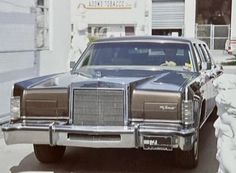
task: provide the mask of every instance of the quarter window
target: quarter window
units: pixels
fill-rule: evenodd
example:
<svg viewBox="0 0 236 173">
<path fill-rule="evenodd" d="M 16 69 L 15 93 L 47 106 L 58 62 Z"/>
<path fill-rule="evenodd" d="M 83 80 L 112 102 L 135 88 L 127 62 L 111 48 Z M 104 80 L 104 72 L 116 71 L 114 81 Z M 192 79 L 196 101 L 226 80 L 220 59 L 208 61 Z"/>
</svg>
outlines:
<svg viewBox="0 0 236 173">
<path fill-rule="evenodd" d="M 197 62 L 200 63 L 202 62 L 199 51 L 198 50 L 196 46 L 196 45 L 195 43 L 193 47 L 194 47 L 195 54 L 196 52 Z"/>
<path fill-rule="evenodd" d="M 207 59 L 204 53 L 200 44 L 198 46 L 198 50 L 201 56 L 203 61 L 206 62 L 207 62 Z"/>
<path fill-rule="evenodd" d="M 201 58 L 198 50 L 196 46 L 196 44 L 193 44 L 194 49 L 196 56 L 197 62 L 199 69 L 200 71 L 201 69 L 202 59 Z"/>
<path fill-rule="evenodd" d="M 200 49 L 201 49 L 205 58 L 207 62 L 211 62 L 210 58 L 207 53 L 204 47 L 202 46 L 204 45 L 200 45 Z"/>
</svg>

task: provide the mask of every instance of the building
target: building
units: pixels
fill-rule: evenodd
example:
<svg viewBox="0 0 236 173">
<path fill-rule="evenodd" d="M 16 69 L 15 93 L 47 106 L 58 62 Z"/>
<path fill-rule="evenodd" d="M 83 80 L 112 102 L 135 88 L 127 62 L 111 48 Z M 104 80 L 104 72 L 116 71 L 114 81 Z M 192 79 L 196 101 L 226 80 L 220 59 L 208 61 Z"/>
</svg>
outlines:
<svg viewBox="0 0 236 173">
<path fill-rule="evenodd" d="M 9 118 L 10 110 L 10 103 L 12 92 L 12 86 L 14 82 L 42 75 L 61 72 L 69 70 L 70 29 L 70 0 L 62 0 L 58 1 L 52 0 L 2 0 L 0 3 L 0 99 L 0 123 Z"/>
<path fill-rule="evenodd" d="M 10 101 L 12 85 L 14 82 L 33 77 L 38 76 L 61 72 L 69 70 L 69 61 L 76 61 L 90 42 L 97 38 L 139 35 L 162 35 L 183 36 L 192 38 L 196 37 L 207 42 L 211 49 L 224 49 L 226 39 L 236 39 L 236 0 L 151 0 L 20 0 L 0 0 L 0 98 L 0 122 L 10 111 Z"/>
<path fill-rule="evenodd" d="M 207 1 L 203 0 L 71 0 L 71 26 L 72 30 L 71 41 L 71 45 L 72 49 L 71 54 L 72 60 L 76 60 L 87 45 L 89 41 L 97 38 L 121 36 L 140 35 L 162 35 L 183 36 L 192 38 L 196 37 L 207 42 L 211 49 L 224 49 L 226 39 L 236 39 L 236 0 L 211 0 Z"/>
</svg>

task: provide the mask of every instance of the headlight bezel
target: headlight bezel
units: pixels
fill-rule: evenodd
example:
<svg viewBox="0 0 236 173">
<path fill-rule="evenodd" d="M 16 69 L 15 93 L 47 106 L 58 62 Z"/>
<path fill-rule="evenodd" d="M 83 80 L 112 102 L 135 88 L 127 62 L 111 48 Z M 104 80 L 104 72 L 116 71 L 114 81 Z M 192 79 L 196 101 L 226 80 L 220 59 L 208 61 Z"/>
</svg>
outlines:
<svg viewBox="0 0 236 173">
<path fill-rule="evenodd" d="M 13 96 L 12 98 L 11 96 L 10 103 L 10 116 L 11 120 L 15 120 L 20 118 L 21 101 L 21 97 L 19 96 Z"/>
<path fill-rule="evenodd" d="M 183 100 L 182 103 L 182 121 L 184 125 L 190 125 L 194 124 L 194 113 L 193 109 L 194 109 L 193 101 L 191 100 Z"/>
</svg>

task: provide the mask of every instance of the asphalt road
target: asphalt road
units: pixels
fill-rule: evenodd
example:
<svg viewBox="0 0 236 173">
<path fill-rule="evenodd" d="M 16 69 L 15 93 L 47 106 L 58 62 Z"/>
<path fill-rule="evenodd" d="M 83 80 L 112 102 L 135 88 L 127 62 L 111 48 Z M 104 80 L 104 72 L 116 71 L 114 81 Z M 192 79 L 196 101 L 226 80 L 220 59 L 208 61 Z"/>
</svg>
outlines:
<svg viewBox="0 0 236 173">
<path fill-rule="evenodd" d="M 55 164 L 42 164 L 37 161 L 34 155 L 31 145 L 16 145 L 6 146 L 0 131 L 0 172 L 5 173 L 9 172 L 14 173 L 28 173 L 33 172 L 40 173 L 38 172 L 51 173 L 82 173 L 108 173 L 113 172 L 117 173 L 120 172 L 131 173 L 131 172 L 158 173 L 216 173 L 218 168 L 218 163 L 215 158 L 216 152 L 216 139 L 214 135 L 213 120 L 209 120 L 205 125 L 201 131 L 200 136 L 200 156 L 199 165 L 196 169 L 190 170 L 185 170 L 180 168 L 176 168 L 173 160 L 174 160 L 172 153 L 170 152 L 145 151 L 133 149 L 94 149 L 72 148 L 67 148 L 65 155 L 62 161 Z"/>
</svg>

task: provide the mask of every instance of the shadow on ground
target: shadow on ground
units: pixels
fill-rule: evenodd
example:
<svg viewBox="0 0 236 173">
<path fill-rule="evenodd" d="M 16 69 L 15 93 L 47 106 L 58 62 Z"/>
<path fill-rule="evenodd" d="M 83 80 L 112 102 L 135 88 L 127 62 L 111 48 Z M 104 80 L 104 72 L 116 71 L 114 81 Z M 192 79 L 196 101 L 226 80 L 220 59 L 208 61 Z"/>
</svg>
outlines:
<svg viewBox="0 0 236 173">
<path fill-rule="evenodd" d="M 42 164 L 37 161 L 33 153 L 30 154 L 23 159 L 20 164 L 11 168 L 12 173 L 35 171 L 35 172 L 40 171 L 60 173 L 79 172 L 89 173 L 102 172 L 141 172 L 148 173 L 146 172 L 165 173 L 183 173 L 187 172 L 198 173 L 212 173 L 217 172 L 218 167 L 218 163 L 215 158 L 216 150 L 216 140 L 214 136 L 213 122 L 211 118 L 206 124 L 202 130 L 200 134 L 200 159 L 199 164 L 197 168 L 192 170 L 185 170 L 180 168 L 176 168 L 174 161 L 174 157 L 171 152 L 167 152 L 147 151 L 132 149 L 88 149 L 76 148 L 72 147 L 67 149 L 65 156 L 62 161 L 55 164 Z"/>
</svg>

